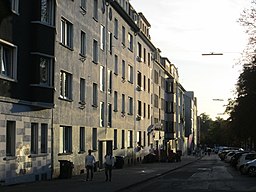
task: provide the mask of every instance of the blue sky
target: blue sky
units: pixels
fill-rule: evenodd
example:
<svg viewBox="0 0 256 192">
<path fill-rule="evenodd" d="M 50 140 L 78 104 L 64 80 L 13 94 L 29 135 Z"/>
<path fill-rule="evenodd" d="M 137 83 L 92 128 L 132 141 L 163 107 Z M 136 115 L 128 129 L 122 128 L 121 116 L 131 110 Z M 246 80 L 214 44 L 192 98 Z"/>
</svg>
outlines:
<svg viewBox="0 0 256 192">
<path fill-rule="evenodd" d="M 224 104 L 227 104 L 227 98 L 234 98 L 235 85 L 242 67 L 236 64 L 241 56 L 241 54 L 247 43 L 247 37 L 242 26 L 237 22 L 244 8 L 248 7 L 251 1 L 247 0 L 154 0 L 130 0 L 130 2 L 137 12 L 142 12 L 145 16 L 151 25 L 150 33 L 152 42 L 162 51 L 161 55 L 168 58 L 179 69 L 179 79 L 181 83 L 187 91 L 194 91 L 198 101 L 198 114 L 205 112 L 213 119 L 225 110 Z M 201 53 L 222 52 L 223 56 L 202 56 Z M 225 101 L 212 101 L 217 98 Z M 226 119 L 226 116 L 220 116 Z"/>
</svg>

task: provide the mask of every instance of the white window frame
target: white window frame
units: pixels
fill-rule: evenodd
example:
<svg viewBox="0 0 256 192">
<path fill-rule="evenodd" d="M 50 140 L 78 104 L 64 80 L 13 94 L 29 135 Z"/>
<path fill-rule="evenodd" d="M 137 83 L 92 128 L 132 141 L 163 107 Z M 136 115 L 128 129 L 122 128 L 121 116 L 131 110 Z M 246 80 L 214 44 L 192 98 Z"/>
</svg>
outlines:
<svg viewBox="0 0 256 192">
<path fill-rule="evenodd" d="M 61 18 L 61 43 L 65 46 L 72 49 L 73 47 L 73 24 L 64 18 Z"/>
<path fill-rule="evenodd" d="M 126 30 L 124 26 L 122 26 L 122 43 L 125 47 L 126 37 Z"/>
<path fill-rule="evenodd" d="M 72 127 L 70 126 L 60 126 L 59 133 L 59 153 L 62 154 L 68 153 L 72 153 Z"/>
<path fill-rule="evenodd" d="M 112 48 L 114 46 L 112 45 L 113 43 L 112 34 L 109 30 L 108 35 L 108 50 L 111 55 L 113 50 Z"/>
<path fill-rule="evenodd" d="M 133 83 L 133 67 L 130 65 L 128 65 L 128 81 L 131 83 Z"/>
<path fill-rule="evenodd" d="M 100 127 L 104 127 L 105 121 L 105 103 L 101 101 L 100 104 Z"/>
<path fill-rule="evenodd" d="M 105 91 L 105 67 L 104 66 L 100 66 L 100 91 L 103 91 L 101 92 Z"/>
<path fill-rule="evenodd" d="M 14 80 L 17 80 L 17 46 L 14 45 L 6 41 L 0 39 L 0 77 Z M 6 60 L 6 57 L 7 51 L 9 55 L 8 60 Z"/>
<path fill-rule="evenodd" d="M 128 111 L 129 115 L 132 115 L 133 113 L 133 98 L 132 97 L 128 97 L 128 103 L 129 107 Z"/>
<path fill-rule="evenodd" d="M 60 98 L 65 99 L 71 100 L 72 98 L 72 76 L 71 74 L 64 71 L 60 71 Z"/>
<path fill-rule="evenodd" d="M 128 33 L 128 43 L 129 47 L 128 47 L 130 51 L 133 51 L 133 35 L 130 33 Z"/>
<path fill-rule="evenodd" d="M 106 35 L 106 31 L 105 26 L 101 25 L 100 30 L 100 49 L 104 51 L 105 49 Z"/>
</svg>

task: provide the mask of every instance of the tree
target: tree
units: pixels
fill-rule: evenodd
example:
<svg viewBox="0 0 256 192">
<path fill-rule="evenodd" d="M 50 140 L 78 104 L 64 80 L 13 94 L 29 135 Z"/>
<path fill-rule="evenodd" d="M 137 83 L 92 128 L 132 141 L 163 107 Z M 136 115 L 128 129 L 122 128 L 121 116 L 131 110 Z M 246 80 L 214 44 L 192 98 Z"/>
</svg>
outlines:
<svg viewBox="0 0 256 192">
<path fill-rule="evenodd" d="M 255 33 L 256 29 L 256 0 L 252 0 L 252 7 L 244 10 L 239 21 L 241 25 L 245 27 L 247 33 L 249 38 L 248 44 L 244 51 L 242 60 L 240 62 L 241 65 L 243 65 L 243 70 L 239 77 L 238 81 L 236 85 L 236 98 L 232 100 L 230 99 L 226 109 L 226 111 L 230 116 L 228 125 L 232 130 L 232 134 L 235 139 L 241 143 L 245 143 L 247 146 L 248 140 L 251 149 L 253 143 L 252 140 L 256 145 L 256 116 L 255 118 L 256 110 L 256 56 L 255 52 L 256 48 L 256 37 Z"/>
</svg>

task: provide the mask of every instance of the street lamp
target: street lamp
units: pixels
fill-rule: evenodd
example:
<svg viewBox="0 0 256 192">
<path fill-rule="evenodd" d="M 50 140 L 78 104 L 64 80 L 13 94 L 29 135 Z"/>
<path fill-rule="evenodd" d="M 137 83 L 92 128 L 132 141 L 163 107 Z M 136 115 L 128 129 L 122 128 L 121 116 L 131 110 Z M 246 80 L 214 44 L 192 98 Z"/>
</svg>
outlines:
<svg viewBox="0 0 256 192">
<path fill-rule="evenodd" d="M 219 55 L 223 55 L 223 53 L 216 53 L 213 52 L 209 53 L 202 53 L 202 56 L 210 56 Z"/>
</svg>

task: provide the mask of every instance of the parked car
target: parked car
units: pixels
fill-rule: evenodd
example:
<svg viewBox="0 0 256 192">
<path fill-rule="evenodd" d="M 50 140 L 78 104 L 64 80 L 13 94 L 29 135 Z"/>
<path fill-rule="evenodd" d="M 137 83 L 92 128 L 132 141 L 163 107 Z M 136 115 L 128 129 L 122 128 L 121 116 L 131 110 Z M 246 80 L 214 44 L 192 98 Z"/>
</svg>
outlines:
<svg viewBox="0 0 256 192">
<path fill-rule="evenodd" d="M 236 152 L 234 156 L 233 155 L 230 161 L 231 166 L 235 168 L 236 168 L 239 158 L 243 155 L 241 154 L 247 153 L 243 151 L 239 151 L 237 152 Z"/>
<path fill-rule="evenodd" d="M 225 150 L 221 152 L 218 154 L 218 155 L 221 160 L 224 161 L 225 157 L 227 154 L 228 152 L 229 154 L 230 150 Z"/>
<path fill-rule="evenodd" d="M 246 154 L 242 154 L 242 155 L 239 159 L 237 165 L 237 169 L 243 174 L 242 170 L 244 165 L 246 165 L 244 164 L 252 160 L 256 159 L 256 153 L 244 153 Z"/>
<path fill-rule="evenodd" d="M 245 164 L 242 171 L 243 171 L 244 174 L 248 174 L 250 176 L 256 176 L 256 159 L 253 160 L 246 163 Z"/>
<path fill-rule="evenodd" d="M 223 160 L 227 163 L 230 163 L 232 157 L 235 155 L 236 151 L 232 151 L 228 152 L 225 156 L 225 159 Z"/>
</svg>

